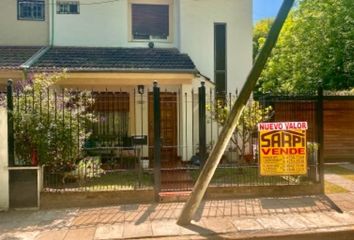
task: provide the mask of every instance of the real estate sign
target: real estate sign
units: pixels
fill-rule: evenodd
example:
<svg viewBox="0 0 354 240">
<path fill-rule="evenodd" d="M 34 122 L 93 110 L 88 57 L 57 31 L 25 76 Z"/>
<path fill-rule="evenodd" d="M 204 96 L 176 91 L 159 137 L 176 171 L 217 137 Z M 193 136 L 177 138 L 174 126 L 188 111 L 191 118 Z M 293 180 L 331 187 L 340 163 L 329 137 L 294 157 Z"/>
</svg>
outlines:
<svg viewBox="0 0 354 240">
<path fill-rule="evenodd" d="M 307 175 L 306 131 L 308 128 L 307 122 L 271 122 L 267 123 L 258 123 L 259 136 L 260 176 L 300 175 Z"/>
</svg>

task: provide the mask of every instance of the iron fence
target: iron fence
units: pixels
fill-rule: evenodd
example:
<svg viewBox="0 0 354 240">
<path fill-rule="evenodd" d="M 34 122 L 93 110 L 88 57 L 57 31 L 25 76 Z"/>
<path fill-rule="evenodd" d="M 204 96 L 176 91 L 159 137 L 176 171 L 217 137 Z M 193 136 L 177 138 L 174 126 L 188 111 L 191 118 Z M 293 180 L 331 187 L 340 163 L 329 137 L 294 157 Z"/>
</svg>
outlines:
<svg viewBox="0 0 354 240">
<path fill-rule="evenodd" d="M 226 118 L 237 96 L 237 92 L 224 95 L 215 94 L 213 88 L 206 88 L 204 84 L 199 89 L 167 88 L 162 90 L 157 86 L 151 89 L 143 89 L 136 87 L 107 91 L 68 89 L 45 86 L 34 87 L 33 82 L 26 85 L 14 86 L 9 85 L 8 92 L 9 123 L 10 135 L 10 165 L 42 165 L 44 176 L 43 191 L 105 191 L 147 189 L 155 188 L 156 192 L 165 191 L 190 191 L 194 185 L 203 164 L 216 141 Z M 318 152 L 321 139 L 321 97 L 313 93 L 300 96 L 260 96 L 250 99 L 209 186 L 216 187 L 293 185 L 310 184 L 320 181 L 321 172 Z M 308 154 L 309 175 L 305 176 L 287 176 L 265 177 L 259 175 L 257 124 L 263 121 L 273 122 L 282 121 L 307 121 L 309 126 L 308 133 L 308 149 L 313 149 Z"/>
<path fill-rule="evenodd" d="M 266 186 L 308 185 L 321 182 L 320 152 L 322 132 L 320 131 L 322 122 L 322 97 L 316 93 L 311 92 L 300 95 L 277 96 L 268 94 L 250 99 L 239 122 L 209 186 L 214 187 Z M 213 147 L 216 141 L 227 116 L 234 102 L 238 98 L 237 93 L 222 96 L 211 91 L 207 92 L 203 89 L 201 97 L 192 99 L 184 98 L 185 109 L 190 104 L 192 109 L 201 102 L 206 105 L 206 111 L 197 110 L 198 116 L 192 114 L 185 116 L 185 122 L 188 123 L 188 118 L 197 119 L 197 125 L 192 125 L 191 129 L 196 131 L 185 130 L 184 134 L 186 140 L 192 135 L 192 144 L 187 144 L 187 148 L 191 148 L 186 154 L 185 161 L 164 162 L 163 156 L 160 160 L 162 164 L 159 178 L 161 179 L 160 191 L 190 191 L 194 185 L 204 161 Z M 259 151 L 257 123 L 262 122 L 290 122 L 304 121 L 308 123 L 307 138 L 307 162 L 308 174 L 304 176 L 261 176 L 259 166 Z M 205 131 L 201 133 L 200 126 L 204 124 Z M 204 154 L 199 150 L 204 149 Z M 204 142 L 204 146 L 199 145 Z M 199 138 L 193 137 L 199 135 Z"/>
</svg>

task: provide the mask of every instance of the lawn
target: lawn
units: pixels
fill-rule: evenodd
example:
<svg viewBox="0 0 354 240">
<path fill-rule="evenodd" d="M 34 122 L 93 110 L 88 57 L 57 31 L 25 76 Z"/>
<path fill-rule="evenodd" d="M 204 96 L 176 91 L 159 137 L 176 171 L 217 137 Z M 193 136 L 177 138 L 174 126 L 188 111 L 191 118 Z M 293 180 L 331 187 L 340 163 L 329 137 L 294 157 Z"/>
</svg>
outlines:
<svg viewBox="0 0 354 240">
<path fill-rule="evenodd" d="M 345 193 L 349 191 L 339 186 L 334 184 L 327 181 L 325 181 L 325 192 L 326 194 L 341 193 Z"/>
<path fill-rule="evenodd" d="M 153 179 L 153 174 L 150 172 L 142 172 L 139 177 L 139 173 L 135 170 L 127 170 L 125 171 L 110 171 L 106 173 L 101 175 L 100 177 L 92 178 L 85 180 L 77 180 L 69 182 L 62 184 L 60 181 L 53 179 L 54 181 L 47 182 L 45 189 L 47 191 L 63 191 L 61 190 L 70 191 L 108 191 L 123 190 L 146 189 L 152 189 L 154 184 Z"/>
<path fill-rule="evenodd" d="M 127 189 L 133 189 L 139 187 L 153 187 L 153 175 L 147 172 L 141 173 L 139 181 L 139 175 L 137 171 L 122 171 L 120 172 L 109 172 L 105 174 L 98 178 L 95 178 L 89 181 L 86 185 L 87 187 L 102 188 Z"/>
<path fill-rule="evenodd" d="M 340 175 L 340 176 L 350 180 L 354 181 L 354 172 L 348 169 L 335 165 L 329 165 L 325 167 L 325 172 L 327 173 L 331 173 L 335 174 Z"/>
<path fill-rule="evenodd" d="M 307 177 L 293 177 L 271 176 L 273 177 L 265 176 L 260 176 L 257 167 L 219 167 L 216 171 L 211 181 L 211 184 L 218 185 L 243 186 L 257 186 L 268 185 L 266 186 L 273 185 L 286 185 L 290 184 L 292 185 L 301 183 L 308 182 Z M 196 180 L 200 172 L 196 170 L 192 172 L 191 171 L 191 175 L 194 180 Z"/>
</svg>

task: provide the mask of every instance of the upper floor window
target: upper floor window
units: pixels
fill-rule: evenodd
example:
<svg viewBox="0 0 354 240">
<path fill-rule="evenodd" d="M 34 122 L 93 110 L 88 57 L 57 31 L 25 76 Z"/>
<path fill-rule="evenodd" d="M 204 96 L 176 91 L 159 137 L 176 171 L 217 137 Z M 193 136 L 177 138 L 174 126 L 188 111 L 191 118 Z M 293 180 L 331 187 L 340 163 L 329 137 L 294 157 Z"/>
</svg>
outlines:
<svg viewBox="0 0 354 240">
<path fill-rule="evenodd" d="M 216 89 L 217 97 L 221 98 L 225 98 L 227 91 L 227 28 L 226 23 L 215 23 L 214 26 L 214 58 L 215 62 L 214 67 L 214 73 Z"/>
<path fill-rule="evenodd" d="M 149 3 L 145 3 L 141 1 L 132 0 L 131 9 L 131 32 L 133 40 L 165 40 L 169 41 L 171 38 L 171 1 L 162 1 Z"/>
<path fill-rule="evenodd" d="M 79 14 L 79 1 L 57 1 L 57 14 Z"/>
<path fill-rule="evenodd" d="M 18 19 L 21 20 L 39 20 L 41 21 L 45 19 L 45 5 L 44 0 L 19 0 L 17 1 L 18 7 L 17 5 L 18 15 Z"/>
</svg>

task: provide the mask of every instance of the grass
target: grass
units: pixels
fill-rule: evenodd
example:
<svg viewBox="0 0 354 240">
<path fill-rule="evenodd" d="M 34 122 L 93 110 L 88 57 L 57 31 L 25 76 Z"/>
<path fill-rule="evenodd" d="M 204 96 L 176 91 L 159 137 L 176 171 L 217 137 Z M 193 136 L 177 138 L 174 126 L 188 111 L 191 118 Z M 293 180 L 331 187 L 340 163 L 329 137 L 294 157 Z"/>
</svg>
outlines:
<svg viewBox="0 0 354 240">
<path fill-rule="evenodd" d="M 153 174 L 146 172 L 141 173 L 140 179 L 137 171 L 133 170 L 129 170 L 127 171 L 120 171 L 108 172 L 104 174 L 97 178 L 88 179 L 83 182 L 79 180 L 73 182 L 69 182 L 64 185 L 60 182 L 56 181 L 49 185 L 47 190 L 50 191 L 54 190 L 77 191 L 107 191 L 124 190 L 145 189 L 149 189 L 154 186 L 153 179 Z"/>
<path fill-rule="evenodd" d="M 349 191 L 344 188 L 334 184 L 327 181 L 325 181 L 325 193 L 328 194 L 341 193 L 345 193 Z"/>
<path fill-rule="evenodd" d="M 139 176 L 137 172 L 135 171 L 123 171 L 121 172 L 109 172 L 105 174 L 98 178 L 92 179 L 92 180 L 88 182 L 87 186 L 91 187 L 93 186 L 97 186 L 97 187 L 101 186 L 103 187 L 114 186 L 118 188 L 121 187 L 134 186 L 138 185 L 138 180 Z M 146 172 L 143 173 L 141 173 L 141 175 L 140 182 L 141 186 L 153 186 L 153 175 Z"/>
<path fill-rule="evenodd" d="M 228 185 L 245 186 L 249 185 L 253 186 L 272 185 L 281 185 L 294 184 L 298 182 L 296 177 L 290 178 L 283 177 L 279 176 L 260 176 L 257 167 L 241 167 L 237 168 L 217 168 L 217 169 L 211 181 L 211 184 L 222 185 Z M 198 170 L 191 172 L 192 180 L 196 180 L 199 174 Z M 299 178 L 300 182 L 304 182 L 305 179 L 302 177 Z"/>
<path fill-rule="evenodd" d="M 350 170 L 339 166 L 334 165 L 330 165 L 325 167 L 325 172 L 327 173 L 331 173 L 336 174 L 349 180 L 354 181 L 354 172 Z"/>
</svg>

